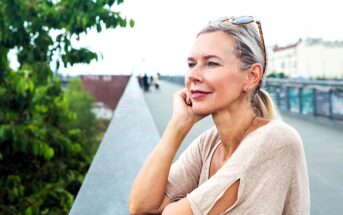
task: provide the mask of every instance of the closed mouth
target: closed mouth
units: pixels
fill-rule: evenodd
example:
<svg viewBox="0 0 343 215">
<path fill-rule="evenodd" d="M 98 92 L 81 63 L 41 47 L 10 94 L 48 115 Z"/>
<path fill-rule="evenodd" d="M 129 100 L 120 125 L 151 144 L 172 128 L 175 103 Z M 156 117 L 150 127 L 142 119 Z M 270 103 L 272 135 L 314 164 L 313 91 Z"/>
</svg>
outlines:
<svg viewBox="0 0 343 215">
<path fill-rule="evenodd" d="M 209 94 L 213 92 L 204 91 L 200 90 L 191 90 L 191 93 L 194 94 Z"/>
<path fill-rule="evenodd" d="M 196 90 L 191 90 L 191 97 L 194 102 L 194 100 L 198 101 L 203 99 L 207 97 L 207 95 L 211 94 L 213 92 L 208 91 Z"/>
</svg>

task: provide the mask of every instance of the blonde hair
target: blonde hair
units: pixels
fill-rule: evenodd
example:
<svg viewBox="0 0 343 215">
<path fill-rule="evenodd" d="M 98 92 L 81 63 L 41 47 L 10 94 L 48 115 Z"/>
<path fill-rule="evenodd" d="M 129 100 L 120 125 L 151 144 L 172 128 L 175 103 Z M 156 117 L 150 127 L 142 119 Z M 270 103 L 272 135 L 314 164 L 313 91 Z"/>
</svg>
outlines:
<svg viewBox="0 0 343 215">
<path fill-rule="evenodd" d="M 264 57 L 264 51 L 262 46 L 262 42 L 257 27 L 253 24 L 240 25 L 240 26 L 228 23 L 229 22 L 217 22 L 213 21 L 215 22 L 210 22 L 207 26 L 200 31 L 197 36 L 206 33 L 221 31 L 227 34 L 234 39 L 235 43 L 235 49 L 233 53 L 236 57 L 240 59 L 242 65 L 241 68 L 243 70 L 250 68 L 252 64 L 256 63 L 260 63 L 263 68 L 264 73 L 267 63 Z M 252 96 L 251 100 L 251 104 L 256 114 L 257 115 L 263 118 L 271 120 L 280 118 L 277 109 L 267 91 L 260 89 L 263 81 L 263 76 L 260 82 L 256 88 Z"/>
<path fill-rule="evenodd" d="M 259 89 L 254 95 L 255 98 L 252 98 L 252 102 L 254 109 L 255 107 L 255 112 L 257 115 L 266 119 L 272 120 L 275 119 L 281 119 L 281 117 L 273 101 L 268 92 L 263 89 Z"/>
</svg>

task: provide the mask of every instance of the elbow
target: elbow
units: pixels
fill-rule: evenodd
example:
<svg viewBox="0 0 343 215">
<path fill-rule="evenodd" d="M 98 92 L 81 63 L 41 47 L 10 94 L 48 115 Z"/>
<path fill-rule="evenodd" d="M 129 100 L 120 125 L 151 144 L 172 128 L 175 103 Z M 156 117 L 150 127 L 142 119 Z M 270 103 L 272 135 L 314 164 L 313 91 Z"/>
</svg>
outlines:
<svg viewBox="0 0 343 215">
<path fill-rule="evenodd" d="M 153 210 L 155 209 L 149 209 L 145 207 L 141 204 L 138 204 L 133 201 L 129 201 L 129 205 L 128 206 L 130 215 L 135 215 L 152 214 L 161 214 L 161 212 L 159 209 Z"/>
<path fill-rule="evenodd" d="M 128 201 L 128 205 L 129 213 L 133 215 L 142 214 L 161 214 L 162 210 L 163 210 L 162 205 L 158 204 L 157 206 L 155 201 L 152 202 L 144 198 L 143 199 L 139 197 L 138 198 L 133 195 L 129 197 Z"/>
<path fill-rule="evenodd" d="M 147 212 L 143 210 L 145 209 L 141 207 L 141 204 L 137 203 L 138 202 L 132 199 L 129 199 L 128 203 L 128 207 L 130 215 L 137 215 L 144 214 Z"/>
<path fill-rule="evenodd" d="M 131 205 L 129 203 L 129 211 L 130 215 L 138 215 L 143 213 L 138 209 L 140 208 L 135 207 L 137 206 Z"/>
<path fill-rule="evenodd" d="M 139 210 L 139 208 L 135 202 L 131 199 L 129 199 L 129 201 L 128 206 L 130 215 L 135 215 L 142 214 L 142 211 Z"/>
<path fill-rule="evenodd" d="M 132 215 L 136 215 L 143 214 L 141 213 L 137 210 L 135 209 L 137 208 L 131 208 L 130 206 L 129 210 L 129 214 Z"/>
</svg>

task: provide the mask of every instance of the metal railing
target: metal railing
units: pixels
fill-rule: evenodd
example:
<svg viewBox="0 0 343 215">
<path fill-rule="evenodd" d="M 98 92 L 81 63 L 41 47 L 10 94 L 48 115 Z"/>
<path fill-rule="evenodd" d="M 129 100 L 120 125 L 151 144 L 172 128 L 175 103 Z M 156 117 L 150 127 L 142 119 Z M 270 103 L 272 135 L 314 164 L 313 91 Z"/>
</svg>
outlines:
<svg viewBox="0 0 343 215">
<path fill-rule="evenodd" d="M 334 120 L 343 120 L 343 81 L 296 81 L 288 79 L 267 79 L 265 83 L 264 88 L 268 91 L 280 110 L 283 111 L 295 113 L 317 117 L 317 116 L 324 117 Z"/>
</svg>

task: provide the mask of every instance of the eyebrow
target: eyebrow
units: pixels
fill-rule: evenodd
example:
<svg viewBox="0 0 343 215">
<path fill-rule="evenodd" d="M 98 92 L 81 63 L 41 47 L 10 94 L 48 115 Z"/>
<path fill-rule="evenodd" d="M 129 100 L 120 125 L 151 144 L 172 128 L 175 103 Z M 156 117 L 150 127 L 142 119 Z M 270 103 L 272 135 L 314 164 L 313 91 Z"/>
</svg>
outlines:
<svg viewBox="0 0 343 215">
<path fill-rule="evenodd" d="M 202 57 L 204 60 L 207 60 L 211 58 L 216 58 L 220 60 L 221 60 L 221 58 L 215 55 L 206 55 Z M 187 60 L 190 61 L 194 61 L 196 60 L 192 57 L 188 57 Z"/>
</svg>

